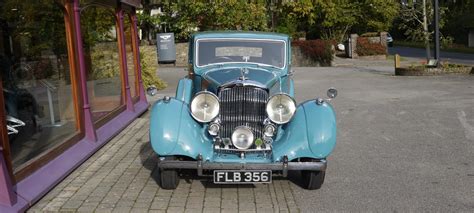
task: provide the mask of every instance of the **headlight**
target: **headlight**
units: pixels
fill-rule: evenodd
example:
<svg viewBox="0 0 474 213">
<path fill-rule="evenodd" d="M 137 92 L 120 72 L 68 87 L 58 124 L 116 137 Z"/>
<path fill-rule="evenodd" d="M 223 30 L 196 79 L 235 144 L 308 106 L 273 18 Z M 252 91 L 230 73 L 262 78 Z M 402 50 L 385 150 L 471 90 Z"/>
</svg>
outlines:
<svg viewBox="0 0 474 213">
<path fill-rule="evenodd" d="M 296 104 L 294 100 L 289 96 L 285 94 L 279 94 L 272 96 L 269 100 L 266 105 L 266 111 L 269 119 L 273 122 L 277 124 L 284 124 L 290 121 L 294 114 L 296 110 Z"/>
<path fill-rule="evenodd" d="M 196 94 L 191 102 L 190 108 L 191 112 L 193 118 L 200 122 L 206 123 L 211 121 L 218 115 L 219 111 L 219 106 L 220 106 L 218 98 L 212 93 L 206 91 L 204 92 L 200 92 Z"/>
<path fill-rule="evenodd" d="M 243 148 L 243 150 L 247 149 L 252 146 L 254 140 L 254 136 L 252 132 L 248 127 L 244 126 L 238 126 L 234 131 L 232 135 L 232 142 L 235 147 L 242 150 Z"/>
</svg>

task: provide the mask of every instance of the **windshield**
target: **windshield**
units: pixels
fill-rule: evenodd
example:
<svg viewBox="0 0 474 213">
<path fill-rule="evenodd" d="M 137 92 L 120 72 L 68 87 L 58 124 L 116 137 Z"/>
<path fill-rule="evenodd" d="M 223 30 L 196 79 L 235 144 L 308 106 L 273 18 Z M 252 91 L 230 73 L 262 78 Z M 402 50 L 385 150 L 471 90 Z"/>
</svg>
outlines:
<svg viewBox="0 0 474 213">
<path fill-rule="evenodd" d="M 214 64 L 233 63 L 255 63 L 265 66 L 273 66 L 279 68 L 284 68 L 286 63 L 285 56 L 285 42 L 281 40 L 271 40 L 249 39 L 198 39 L 196 45 L 196 63 L 198 67 Z"/>
</svg>

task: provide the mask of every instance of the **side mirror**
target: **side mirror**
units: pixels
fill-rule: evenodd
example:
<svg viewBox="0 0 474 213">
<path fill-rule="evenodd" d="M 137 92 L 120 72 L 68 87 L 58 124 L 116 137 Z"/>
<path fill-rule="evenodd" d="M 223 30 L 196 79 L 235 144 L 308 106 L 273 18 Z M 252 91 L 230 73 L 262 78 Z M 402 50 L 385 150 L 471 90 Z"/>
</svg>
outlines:
<svg viewBox="0 0 474 213">
<path fill-rule="evenodd" d="M 338 92 L 335 88 L 331 87 L 332 88 L 329 88 L 327 92 L 327 96 L 331 99 L 333 99 L 337 97 Z"/>
<path fill-rule="evenodd" d="M 147 93 L 148 95 L 153 96 L 157 94 L 158 92 L 158 88 L 157 90 L 156 86 L 152 85 L 147 88 Z"/>
<path fill-rule="evenodd" d="M 334 88 L 332 87 L 328 89 L 327 93 L 328 99 L 318 98 L 316 100 L 316 104 L 321 105 L 325 102 L 329 102 L 336 97 L 337 97 L 338 91 Z"/>
</svg>

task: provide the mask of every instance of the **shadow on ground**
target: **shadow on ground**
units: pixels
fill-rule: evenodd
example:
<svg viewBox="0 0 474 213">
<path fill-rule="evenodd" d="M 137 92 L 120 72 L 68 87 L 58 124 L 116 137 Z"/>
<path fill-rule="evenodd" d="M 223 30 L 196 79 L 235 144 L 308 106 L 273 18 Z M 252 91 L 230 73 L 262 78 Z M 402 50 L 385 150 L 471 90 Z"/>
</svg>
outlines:
<svg viewBox="0 0 474 213">
<path fill-rule="evenodd" d="M 256 187 L 252 184 L 214 184 L 212 181 L 212 173 L 208 173 L 207 175 L 202 177 L 197 175 L 197 170 L 182 170 L 178 173 L 180 174 L 180 178 L 190 184 L 193 180 L 197 180 L 206 188 L 253 188 Z M 158 158 L 151 146 L 151 144 L 149 141 L 141 145 L 139 156 L 140 155 L 142 165 L 148 170 L 149 170 L 152 178 L 157 184 L 160 184 L 159 173 L 159 169 L 157 168 Z M 276 175 L 273 176 L 273 180 L 285 180 L 287 179 L 293 183 L 301 187 L 301 173 L 298 171 L 288 171 L 288 178 Z"/>
</svg>

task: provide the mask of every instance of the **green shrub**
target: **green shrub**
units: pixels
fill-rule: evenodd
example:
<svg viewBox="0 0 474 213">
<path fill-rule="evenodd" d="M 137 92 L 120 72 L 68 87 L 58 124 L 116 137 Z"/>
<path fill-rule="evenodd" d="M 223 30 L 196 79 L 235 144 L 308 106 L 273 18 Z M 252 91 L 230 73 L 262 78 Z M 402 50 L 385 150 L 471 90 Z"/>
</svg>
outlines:
<svg viewBox="0 0 474 213">
<path fill-rule="evenodd" d="M 359 36 L 362 37 L 379 37 L 380 35 L 380 33 L 376 32 L 365 32 L 367 33 L 363 33 L 363 34 Z"/>
<path fill-rule="evenodd" d="M 295 41 L 292 42 L 292 45 L 300 48 L 303 54 L 307 56 L 313 60 L 317 62 L 322 66 L 331 66 L 331 64 L 334 58 L 333 54 L 332 45 L 333 41 L 323 40 L 318 39 L 318 40 Z"/>
<path fill-rule="evenodd" d="M 167 84 L 163 80 L 159 78 L 157 74 L 158 66 L 156 54 L 156 49 L 152 48 L 154 46 L 140 46 L 140 57 L 142 76 L 143 82 L 143 86 L 146 88 L 152 85 L 156 86 L 159 89 L 163 89 L 167 87 Z"/>
<path fill-rule="evenodd" d="M 97 42 L 88 52 L 90 55 L 90 60 L 91 66 L 89 71 L 92 72 L 88 76 L 89 80 L 95 80 L 111 78 L 115 77 L 120 76 L 119 53 L 118 54 L 117 42 Z"/>
<path fill-rule="evenodd" d="M 380 55 L 384 55 L 387 53 L 387 49 L 382 44 L 378 43 L 373 43 L 366 37 L 359 37 L 357 40 L 357 44 L 356 51 L 359 56 L 363 56 Z"/>
<path fill-rule="evenodd" d="M 454 41 L 454 38 L 451 36 L 441 36 L 441 48 L 445 49 L 448 48 L 453 45 Z"/>
</svg>

